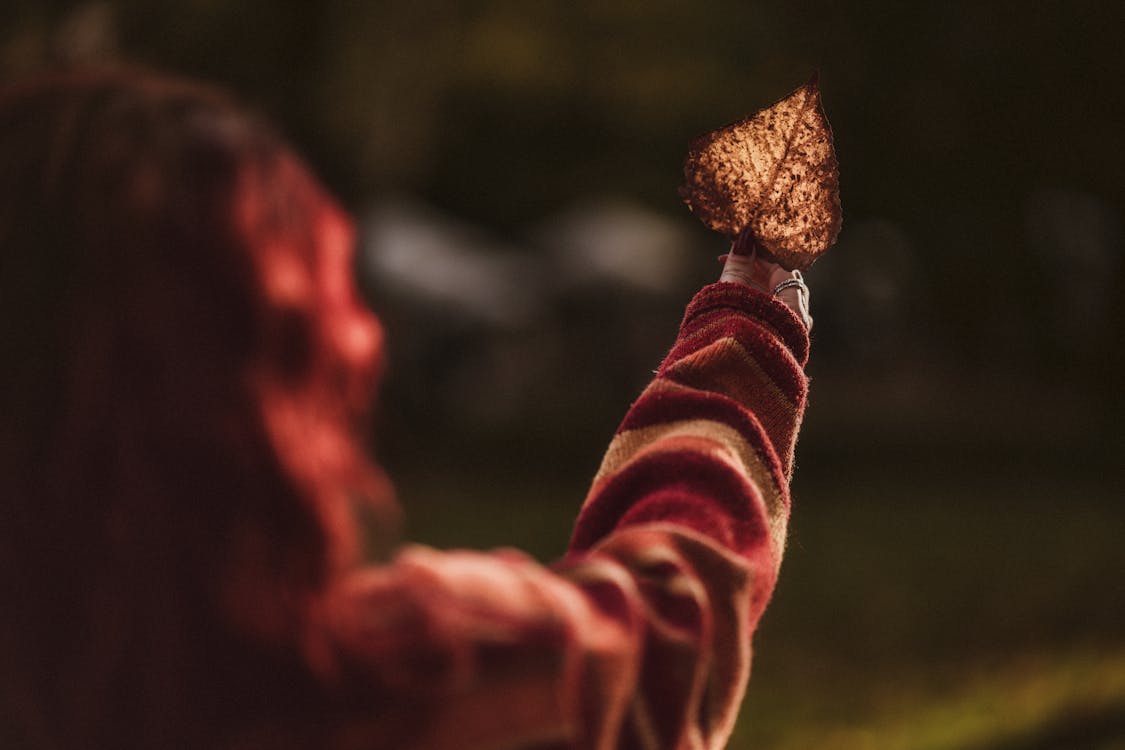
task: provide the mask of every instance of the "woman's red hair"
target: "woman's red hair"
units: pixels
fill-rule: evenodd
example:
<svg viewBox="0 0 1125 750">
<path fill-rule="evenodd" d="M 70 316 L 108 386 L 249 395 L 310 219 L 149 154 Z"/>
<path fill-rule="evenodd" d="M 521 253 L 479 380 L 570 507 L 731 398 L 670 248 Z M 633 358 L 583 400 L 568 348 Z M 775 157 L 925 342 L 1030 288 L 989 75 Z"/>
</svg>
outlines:
<svg viewBox="0 0 1125 750">
<path fill-rule="evenodd" d="M 0 745 L 20 747 L 190 747 L 279 702 L 308 705 L 300 695 L 331 667 L 330 652 L 317 630 L 318 608 L 327 582 L 359 555 L 350 504 L 386 496 L 382 474 L 365 458 L 362 425 L 380 362 L 381 330 L 357 298 L 351 279 L 352 229 L 348 218 L 274 132 L 212 89 L 135 70 L 58 74 L 0 92 L 0 493 L 0 579 L 5 613 L 0 622 Z"/>
</svg>

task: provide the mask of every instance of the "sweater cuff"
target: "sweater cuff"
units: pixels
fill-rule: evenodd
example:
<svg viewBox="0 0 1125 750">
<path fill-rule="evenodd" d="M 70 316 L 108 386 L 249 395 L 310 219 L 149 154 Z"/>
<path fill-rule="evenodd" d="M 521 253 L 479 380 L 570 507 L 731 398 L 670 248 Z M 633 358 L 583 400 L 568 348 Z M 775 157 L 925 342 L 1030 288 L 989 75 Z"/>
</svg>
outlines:
<svg viewBox="0 0 1125 750">
<path fill-rule="evenodd" d="M 797 315 L 786 305 L 776 298 L 744 284 L 731 282 L 716 282 L 705 287 L 697 293 L 687 307 L 681 327 L 682 331 L 704 314 L 719 309 L 728 309 L 747 316 L 769 327 L 788 348 L 802 367 L 807 364 L 810 344 L 808 331 Z"/>
</svg>

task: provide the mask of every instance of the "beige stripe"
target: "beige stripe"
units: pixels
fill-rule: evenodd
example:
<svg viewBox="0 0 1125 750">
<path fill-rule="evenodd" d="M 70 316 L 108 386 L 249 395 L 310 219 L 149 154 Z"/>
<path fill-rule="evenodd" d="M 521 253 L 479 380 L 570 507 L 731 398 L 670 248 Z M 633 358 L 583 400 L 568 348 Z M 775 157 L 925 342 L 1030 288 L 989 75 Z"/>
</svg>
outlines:
<svg viewBox="0 0 1125 750">
<path fill-rule="evenodd" d="M 744 347 L 735 340 L 728 338 L 715 343 L 723 344 L 748 372 L 740 376 L 723 376 L 717 373 L 712 361 L 702 360 L 690 354 L 668 370 L 666 377 L 674 377 L 686 386 L 726 395 L 754 412 L 770 438 L 786 472 L 790 472 L 800 417 L 798 408 Z M 706 350 L 712 359 L 716 352 Z"/>
<path fill-rule="evenodd" d="M 563 569 L 563 575 L 569 580 L 580 585 L 610 584 L 628 593 L 634 593 L 635 582 L 631 576 L 625 572 L 621 564 L 616 560 L 611 561 L 594 557 L 583 559 L 580 564 Z"/>
<path fill-rule="evenodd" d="M 778 553 L 783 550 L 787 521 L 783 497 L 768 468 L 753 448 L 736 429 L 720 422 L 699 419 L 674 422 L 623 432 L 613 439 L 593 483 L 591 498 L 610 477 L 644 456 L 676 449 L 691 450 L 718 458 L 748 478 L 756 486 L 764 501 L 771 541 Z"/>
</svg>

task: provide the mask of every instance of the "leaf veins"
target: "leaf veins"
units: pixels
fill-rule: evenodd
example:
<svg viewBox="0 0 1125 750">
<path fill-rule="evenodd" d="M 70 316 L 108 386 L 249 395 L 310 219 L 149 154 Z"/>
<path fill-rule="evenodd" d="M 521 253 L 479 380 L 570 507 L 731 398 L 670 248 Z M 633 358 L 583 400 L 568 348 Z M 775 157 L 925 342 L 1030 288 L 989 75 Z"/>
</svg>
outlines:
<svg viewBox="0 0 1125 750">
<path fill-rule="evenodd" d="M 838 169 L 831 128 L 824 113 L 815 75 L 808 83 L 771 106 L 733 124 L 700 136 L 691 143 L 684 167 L 685 182 L 679 195 L 705 225 L 734 239 L 747 227 L 751 230 L 760 250 L 788 269 L 805 269 L 835 242 L 842 220 L 838 183 Z"/>
</svg>

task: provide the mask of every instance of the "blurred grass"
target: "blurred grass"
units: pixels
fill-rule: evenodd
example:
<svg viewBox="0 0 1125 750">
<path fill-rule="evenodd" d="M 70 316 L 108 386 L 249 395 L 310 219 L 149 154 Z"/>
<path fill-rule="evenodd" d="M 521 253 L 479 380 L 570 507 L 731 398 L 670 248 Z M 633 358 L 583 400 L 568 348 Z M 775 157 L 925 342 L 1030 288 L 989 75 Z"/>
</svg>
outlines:
<svg viewBox="0 0 1125 750">
<path fill-rule="evenodd" d="M 971 749 L 1121 748 L 1125 737 L 1125 604 L 1120 579 L 1125 567 L 1125 511 L 1113 478 L 1105 473 L 1012 467 L 962 476 L 950 465 L 947 472 L 914 477 L 857 467 L 823 476 L 799 474 L 794 487 L 795 507 L 782 581 L 757 636 L 754 676 L 731 748 L 866 750 L 870 748 Z M 455 474 L 425 470 L 400 472 L 398 481 L 411 539 L 441 547 L 519 546 L 546 561 L 561 553 L 584 489 L 584 478 L 562 474 L 544 479 L 530 472 L 484 474 L 468 469 Z"/>
<path fill-rule="evenodd" d="M 799 748 L 1094 748 L 1125 739 L 1125 603 L 1119 578 L 1125 566 L 1121 534 L 1125 521 L 1119 493 L 1105 476 L 998 470 L 992 477 L 959 478 L 952 469 L 945 478 L 913 479 L 859 472 L 794 484 L 795 505 L 789 548 L 779 588 L 757 637 L 755 672 L 734 747 Z"/>
</svg>

